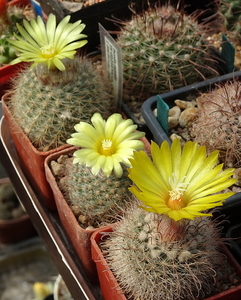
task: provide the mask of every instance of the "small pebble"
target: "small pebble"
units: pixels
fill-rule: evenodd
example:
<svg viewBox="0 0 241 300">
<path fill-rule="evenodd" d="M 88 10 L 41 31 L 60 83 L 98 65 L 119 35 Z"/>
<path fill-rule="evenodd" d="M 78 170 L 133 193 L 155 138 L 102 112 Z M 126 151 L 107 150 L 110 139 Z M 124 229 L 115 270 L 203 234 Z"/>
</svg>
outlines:
<svg viewBox="0 0 241 300">
<path fill-rule="evenodd" d="M 190 108 L 188 108 L 183 111 L 182 112 L 179 119 L 179 125 L 182 127 L 186 127 L 188 123 L 192 120 L 196 113 L 197 113 L 198 109 L 194 107 Z"/>
</svg>

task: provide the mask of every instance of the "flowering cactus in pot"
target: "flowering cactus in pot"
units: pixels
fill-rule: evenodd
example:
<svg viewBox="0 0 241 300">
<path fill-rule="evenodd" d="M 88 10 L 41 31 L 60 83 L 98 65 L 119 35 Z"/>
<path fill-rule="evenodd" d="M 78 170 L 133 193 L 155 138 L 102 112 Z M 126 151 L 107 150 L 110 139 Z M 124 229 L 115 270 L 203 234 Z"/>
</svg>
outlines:
<svg viewBox="0 0 241 300">
<path fill-rule="evenodd" d="M 233 184 L 237 180 L 231 178 L 235 169 L 228 169 L 222 172 L 222 164 L 217 165 L 218 157 L 218 151 L 213 152 L 207 156 L 205 145 L 200 147 L 194 142 L 187 142 L 182 149 L 179 139 L 175 139 L 170 147 L 166 140 L 160 147 L 153 142 L 151 146 L 151 153 L 152 159 L 143 152 L 136 152 L 131 160 L 132 167 L 128 171 L 133 184 L 130 188 L 136 199 L 121 220 L 113 226 L 113 231 L 107 233 L 106 240 L 103 235 L 100 245 L 109 268 L 112 272 L 119 286 L 113 285 L 111 277 L 109 281 L 110 290 L 104 292 L 104 299 L 110 299 L 108 293 L 112 294 L 112 299 L 144 299 L 202 299 L 218 292 L 215 287 L 215 283 L 218 279 L 217 271 L 224 262 L 224 257 L 220 250 L 222 242 L 217 222 L 211 219 L 212 209 L 221 205 L 232 193 L 219 192 Z M 95 261 L 100 261 L 99 255 L 93 256 Z"/>
<path fill-rule="evenodd" d="M 82 32 L 86 26 L 79 21 L 69 24 L 70 16 L 66 16 L 57 26 L 55 16 L 50 13 L 46 25 L 38 15 L 37 20 L 24 21 L 23 26 L 17 25 L 19 31 L 22 37 L 16 35 L 16 40 L 10 41 L 20 54 L 11 64 L 24 61 L 32 64 L 16 76 L 13 81 L 11 92 L 3 96 L 3 110 L 7 120 L 12 120 L 16 124 L 10 128 L 23 167 L 40 196 L 51 201 L 50 189 L 45 179 L 44 168 L 44 160 L 47 155 L 60 147 L 67 147 L 66 141 L 79 119 L 89 122 L 94 112 L 98 112 L 107 118 L 114 110 L 112 88 L 107 79 L 84 55 L 76 55 L 77 50 L 87 44 L 86 36 Z M 41 181 L 35 174 L 31 175 L 31 169 L 40 169 Z M 26 153 L 26 146 L 28 142 L 31 153 L 35 153 L 33 157 Z M 19 132 L 24 132 L 24 147 L 22 143 L 23 139 Z M 42 179 L 44 188 L 39 186 Z M 32 166 L 36 161 L 36 167 Z M 49 207 L 55 207 L 50 203 Z"/>
<path fill-rule="evenodd" d="M 75 125 L 76 132 L 72 134 L 71 138 L 67 140 L 68 143 L 75 146 L 55 153 L 47 157 L 45 163 L 45 170 L 47 179 L 53 191 L 60 219 L 88 276 L 92 280 L 96 279 L 96 273 L 95 266 L 91 258 L 90 247 L 90 237 L 96 229 L 117 221 L 120 216 L 125 210 L 127 204 L 132 196 L 128 189 L 131 184 L 131 180 L 127 177 L 127 167 L 130 167 L 129 159 L 133 157 L 133 152 L 143 149 L 148 150 L 148 143 L 145 141 L 143 132 L 136 131 L 137 126 L 129 119 L 125 119 L 118 113 L 113 114 L 105 121 L 99 113 L 95 113 L 91 119 L 92 125 L 85 122 L 81 122 Z"/>
</svg>

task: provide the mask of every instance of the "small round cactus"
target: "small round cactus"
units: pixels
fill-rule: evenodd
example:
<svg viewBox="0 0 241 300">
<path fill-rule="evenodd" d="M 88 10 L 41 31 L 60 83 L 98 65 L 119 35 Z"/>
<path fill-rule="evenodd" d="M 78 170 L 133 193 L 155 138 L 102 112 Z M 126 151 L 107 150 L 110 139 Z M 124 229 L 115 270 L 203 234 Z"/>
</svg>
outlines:
<svg viewBox="0 0 241 300">
<path fill-rule="evenodd" d="M 127 299 L 137 300 L 151 300 L 164 299 L 168 300 L 181 299 L 189 300 L 198 299 L 202 299 L 206 293 L 210 293 L 215 280 L 215 269 L 219 266 L 222 261 L 222 254 L 219 253 L 218 249 L 220 245 L 218 230 L 215 223 L 208 218 L 199 218 L 192 220 L 182 220 L 177 223 L 164 215 L 147 212 L 133 205 L 121 222 L 118 223 L 108 239 L 102 245 L 107 251 L 106 259 L 117 280 L 124 292 Z"/>
<path fill-rule="evenodd" d="M 90 61 L 86 58 L 77 57 L 66 62 L 66 70 L 62 72 L 56 69 L 44 72 L 42 69 L 46 69 L 46 66 L 38 66 L 33 69 L 27 69 L 20 74 L 14 81 L 13 90 L 11 97 L 10 108 L 15 118 L 36 148 L 42 151 L 47 151 L 66 143 L 67 139 L 73 130 L 74 126 L 79 120 L 88 121 L 96 111 L 107 117 L 112 113 L 113 108 L 113 93 L 110 85 Z"/>
<path fill-rule="evenodd" d="M 186 15 L 170 5 L 166 5 L 148 10 L 142 15 L 135 14 L 132 20 L 124 24 L 119 33 L 117 40 L 122 49 L 124 84 L 124 92 L 128 93 L 132 92 L 140 98 L 141 96 L 145 100 L 151 95 L 165 92 L 209 78 L 218 75 L 217 67 L 218 65 L 218 60 L 215 56 L 208 41 L 203 27 L 198 23 L 194 17 Z"/>
<path fill-rule="evenodd" d="M 201 94 L 196 100 L 198 108 L 194 117 L 188 124 L 189 131 L 194 141 L 201 145 L 205 145 L 209 153 L 215 149 L 220 150 L 219 157 L 220 162 L 224 163 L 225 167 L 241 168 L 240 158 L 241 154 L 240 137 L 241 130 L 240 123 L 241 95 L 241 83 L 236 80 L 233 81 L 217 85 L 214 89 L 209 92 Z"/>
<path fill-rule="evenodd" d="M 128 201 L 132 196 L 128 189 L 131 184 L 131 180 L 127 176 L 127 170 L 124 170 L 123 176 L 119 178 L 112 174 L 108 178 L 101 172 L 94 176 L 90 168 L 79 164 L 73 164 L 73 158 L 62 157 L 65 167 L 65 175 L 59 182 L 60 188 L 65 196 L 65 198 L 76 217 L 80 225 L 85 228 L 97 227 L 112 223 L 118 220 L 117 216 L 122 215 Z"/>
</svg>

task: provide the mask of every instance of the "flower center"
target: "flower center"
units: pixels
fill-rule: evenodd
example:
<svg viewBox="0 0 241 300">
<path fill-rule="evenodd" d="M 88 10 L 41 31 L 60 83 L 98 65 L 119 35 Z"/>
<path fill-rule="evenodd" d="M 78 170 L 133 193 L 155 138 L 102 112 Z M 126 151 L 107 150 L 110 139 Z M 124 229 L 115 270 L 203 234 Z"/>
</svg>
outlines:
<svg viewBox="0 0 241 300">
<path fill-rule="evenodd" d="M 169 191 L 169 196 L 170 196 L 167 202 L 167 206 L 172 210 L 179 210 L 186 206 L 186 204 L 184 200 L 183 199 L 183 195 L 188 185 L 188 183 L 178 182 L 174 174 L 173 175 L 169 180 L 172 190 Z"/>
<path fill-rule="evenodd" d="M 114 152 L 113 145 L 112 141 L 109 139 L 103 139 L 102 142 L 100 152 L 100 154 L 107 156 L 111 156 Z"/>
<path fill-rule="evenodd" d="M 177 189 L 176 189 L 169 191 L 169 193 L 170 196 L 168 200 L 167 205 L 170 209 L 175 210 L 179 210 L 184 207 L 186 206 L 184 202 L 182 197 L 183 193 L 183 192 Z"/>
<path fill-rule="evenodd" d="M 56 51 L 53 43 L 52 43 L 48 45 L 44 45 L 46 46 L 40 48 L 42 54 L 45 59 L 48 59 L 54 57 L 56 53 Z"/>
</svg>

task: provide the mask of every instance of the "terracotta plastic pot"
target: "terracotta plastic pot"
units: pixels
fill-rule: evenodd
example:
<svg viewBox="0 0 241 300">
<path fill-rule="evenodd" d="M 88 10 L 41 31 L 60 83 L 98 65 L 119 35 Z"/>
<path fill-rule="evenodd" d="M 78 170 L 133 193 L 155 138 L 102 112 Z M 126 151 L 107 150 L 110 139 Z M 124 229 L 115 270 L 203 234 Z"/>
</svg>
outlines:
<svg viewBox="0 0 241 300">
<path fill-rule="evenodd" d="M 8 64 L 4 66 L 0 67 L 0 97 L 2 97 L 6 91 L 10 88 L 11 83 L 11 79 L 19 73 L 19 71 L 27 65 L 27 63 L 22 63 L 24 62 L 13 65 L 10 65 Z"/>
<path fill-rule="evenodd" d="M 27 213 L 17 218 L 16 218 L 8 220 L 0 220 L 0 243 L 5 244 L 9 244 L 16 243 L 29 238 L 35 235 L 36 235 L 36 231 L 34 227 L 28 214 Z M 3 184 L 8 183 L 10 182 L 9 178 L 2 178 L 4 179 L 0 179 L 0 185 Z"/>
<path fill-rule="evenodd" d="M 91 237 L 91 245 L 92 257 L 96 264 L 100 285 L 104 300 L 127 300 L 116 279 L 114 275 L 110 269 L 99 246 L 99 242 L 100 242 L 104 234 L 108 233 L 113 231 L 114 225 L 111 225 L 103 229 L 96 230 Z M 238 286 L 222 292 L 213 296 L 203 299 L 206 300 L 234 300 L 241 299 L 241 283 Z M 240 277 L 241 275 L 241 267 L 232 255 L 228 249 L 223 244 L 223 251 L 227 258 L 231 266 L 235 268 L 235 270 Z M 141 283 L 141 277 L 140 279 L 140 285 Z"/>
<path fill-rule="evenodd" d="M 43 201 L 47 208 L 52 210 L 56 210 L 56 206 L 53 195 L 52 191 L 46 179 L 44 168 L 44 161 L 47 156 L 60 150 L 71 146 L 67 144 L 62 146 L 45 152 L 38 151 L 33 145 L 26 135 L 17 123 L 13 117 L 8 107 L 8 102 L 10 98 L 11 93 L 6 93 L 2 98 L 2 102 L 3 114 L 8 124 L 19 158 L 19 162 L 22 169 L 29 182 L 32 186 L 34 190 L 40 201 Z"/>
<path fill-rule="evenodd" d="M 18 6 L 23 7 L 29 5 L 30 5 L 30 0 L 12 0 L 8 2 L 7 5 L 10 6 Z"/>
<path fill-rule="evenodd" d="M 76 218 L 65 199 L 62 193 L 59 188 L 55 178 L 49 166 L 51 161 L 56 159 L 62 155 L 71 155 L 78 148 L 74 147 L 70 147 L 72 148 L 62 150 L 56 153 L 54 153 L 48 156 L 45 161 L 45 169 L 46 177 L 52 189 L 58 213 L 61 222 L 76 252 L 87 275 L 92 282 L 97 281 L 97 276 L 96 267 L 91 257 L 91 250 L 90 237 L 95 230 L 87 230 L 82 228 L 79 224 Z"/>
<path fill-rule="evenodd" d="M 46 177 L 52 189 L 56 204 L 59 217 L 64 229 L 67 234 L 84 269 L 89 279 L 93 282 L 97 282 L 98 280 L 95 263 L 93 261 L 91 255 L 91 251 L 90 236 L 94 233 L 96 229 L 90 230 L 83 229 L 79 224 L 76 218 L 65 199 L 62 193 L 59 188 L 55 178 L 49 166 L 51 161 L 56 159 L 62 155 L 70 155 L 78 148 L 74 147 L 69 148 L 71 149 L 65 149 L 63 150 L 48 156 L 45 161 L 45 169 Z"/>
</svg>

